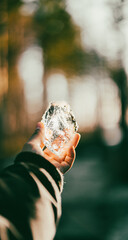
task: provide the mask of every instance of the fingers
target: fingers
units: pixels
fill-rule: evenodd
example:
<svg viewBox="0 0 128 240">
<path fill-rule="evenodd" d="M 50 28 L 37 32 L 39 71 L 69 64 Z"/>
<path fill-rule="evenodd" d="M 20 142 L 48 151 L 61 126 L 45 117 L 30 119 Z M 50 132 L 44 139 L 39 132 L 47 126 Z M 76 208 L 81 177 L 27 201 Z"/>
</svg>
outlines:
<svg viewBox="0 0 128 240">
<path fill-rule="evenodd" d="M 74 137 L 70 143 L 70 146 L 67 145 L 60 156 L 58 156 L 53 153 L 47 148 L 43 151 L 43 152 L 49 156 L 49 157 L 58 161 L 59 162 L 61 162 L 65 160 L 66 156 L 70 156 L 71 155 L 72 147 L 76 148 L 76 146 L 77 146 L 80 139 L 80 134 L 76 133 Z"/>
<path fill-rule="evenodd" d="M 66 172 L 72 167 L 75 160 L 76 152 L 75 154 L 75 149 L 77 146 L 79 142 L 80 138 L 80 134 L 76 133 L 70 144 L 70 146 L 68 150 L 64 160 L 61 165 L 61 169 L 62 167 L 61 171 L 64 173 Z"/>
<path fill-rule="evenodd" d="M 75 158 L 75 151 L 74 147 L 71 147 L 69 153 L 70 154 L 66 156 L 64 161 L 60 164 L 59 169 L 63 174 L 67 172 L 72 166 L 74 162 Z"/>
<path fill-rule="evenodd" d="M 73 138 L 70 144 L 70 146 L 74 146 L 74 148 L 76 148 L 79 142 L 80 138 L 81 137 L 79 133 L 76 133 Z"/>
<path fill-rule="evenodd" d="M 76 157 L 75 150 L 76 146 L 77 146 L 80 139 L 80 134 L 76 133 L 73 139 L 70 144 L 70 148 L 68 145 L 68 147 L 65 151 L 65 153 L 62 158 L 62 156 L 57 156 L 49 150 L 47 149 L 46 148 L 43 152 L 43 156 L 49 161 L 63 173 L 63 174 L 67 172 L 72 166 L 75 160 L 75 155 Z"/>
<path fill-rule="evenodd" d="M 51 159 L 53 158 L 49 155 L 44 152 L 46 151 L 42 151 L 42 156 L 49 161 L 53 160 Z"/>
<path fill-rule="evenodd" d="M 59 163 L 58 158 L 57 159 L 57 161 L 55 157 L 54 158 L 51 154 L 47 155 L 49 154 L 45 153 L 45 151 L 42 151 L 42 156 L 46 159 L 56 167 L 59 169 L 60 165 L 60 161 Z M 56 155 L 54 153 L 54 156 L 58 157 Z"/>
<path fill-rule="evenodd" d="M 75 149 L 77 146 L 79 142 L 80 138 L 80 134 L 78 133 L 76 133 L 70 143 L 70 145 L 65 148 L 63 155 L 63 161 L 65 161 L 66 157 L 69 158 L 67 157 L 74 158 L 75 158 Z"/>
<path fill-rule="evenodd" d="M 70 149 L 69 153 L 68 154 L 65 158 L 64 161 L 60 161 L 59 159 L 60 158 L 56 156 L 57 159 L 54 159 L 56 158 L 52 156 L 45 153 L 45 152 L 46 151 L 42 152 L 43 157 L 49 161 L 51 163 L 63 173 L 63 174 L 69 170 L 72 166 L 74 162 L 75 158 L 75 150 L 73 146 Z"/>
<path fill-rule="evenodd" d="M 66 156 L 64 161 L 68 164 L 70 168 L 71 168 L 74 162 L 75 158 L 75 148 L 72 146 L 69 150 L 68 155 Z"/>
<path fill-rule="evenodd" d="M 59 162 L 61 162 L 65 159 L 65 155 L 58 156 L 53 153 L 47 148 L 43 151 L 46 156 L 47 154 L 49 158 L 50 156 L 50 158 L 55 160 Z"/>
</svg>

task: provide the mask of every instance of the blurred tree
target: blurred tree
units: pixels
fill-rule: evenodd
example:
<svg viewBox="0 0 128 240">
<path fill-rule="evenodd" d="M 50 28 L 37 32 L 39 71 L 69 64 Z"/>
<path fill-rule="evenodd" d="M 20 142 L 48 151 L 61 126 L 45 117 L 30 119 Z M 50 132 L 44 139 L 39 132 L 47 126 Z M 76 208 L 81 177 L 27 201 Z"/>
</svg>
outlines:
<svg viewBox="0 0 128 240">
<path fill-rule="evenodd" d="M 109 6 L 113 11 L 113 30 L 116 31 L 122 40 L 122 44 L 119 48 L 118 50 L 118 54 L 117 58 L 113 61 L 108 62 L 106 66 L 108 67 L 108 72 L 118 87 L 119 91 L 119 95 L 121 102 L 121 116 L 119 124 L 122 132 L 122 140 L 119 146 L 117 151 L 115 151 L 113 155 L 110 151 L 109 159 L 111 163 L 112 169 L 112 175 L 116 177 L 115 179 L 116 183 L 119 182 L 128 182 L 128 177 L 127 173 L 128 163 L 127 159 L 128 157 L 128 147 L 127 149 L 128 141 L 128 132 L 126 120 L 126 113 L 128 105 L 128 91 L 127 76 L 126 71 L 124 65 L 124 54 L 126 50 L 127 52 L 125 41 L 126 36 L 124 36 L 122 28 L 124 23 L 125 24 L 126 24 L 128 19 L 127 18 L 125 13 L 124 15 L 124 11 L 123 9 L 126 1 L 120 1 L 122 0 L 118 1 L 109 2 Z"/>
<path fill-rule="evenodd" d="M 126 73 L 123 67 L 121 67 L 121 65 L 117 68 L 115 68 L 111 69 L 110 74 L 112 78 L 115 82 L 117 85 L 119 89 L 120 98 L 121 102 L 121 113 L 120 126 L 123 132 L 124 138 L 125 141 L 127 138 L 127 129 L 126 118 L 127 102 L 127 78 Z"/>
<path fill-rule="evenodd" d="M 63 0 L 52 0 L 54 1 L 46 0 L 40 0 L 38 9 L 35 15 L 35 28 L 37 33 L 37 37 L 39 41 L 39 43 L 43 50 L 44 62 L 44 71 L 43 84 L 44 86 L 43 101 L 44 107 L 43 105 L 44 111 L 47 105 L 47 86 L 46 88 L 47 79 L 51 71 L 62 71 L 68 79 L 74 75 L 79 75 L 84 74 L 87 67 L 85 63 L 88 58 L 89 61 L 89 56 L 85 52 L 81 44 L 80 35 L 80 28 L 75 25 L 71 17 L 67 12 L 65 8 L 66 8 L 65 1 Z"/>
<path fill-rule="evenodd" d="M 20 0 L 11 0 L 13 1 L 5 0 L 1 0 L 0 7 L 1 11 L 0 18 L 0 88 L 0 96 L 1 100 L 0 107 L 0 133 L 1 131 L 0 138 L 1 142 L 0 147 L 1 156 L 4 155 L 9 155 L 15 153 L 16 149 L 22 144 L 23 133 L 23 129 L 25 130 L 26 123 L 25 122 L 26 116 L 24 100 L 24 96 L 23 85 L 21 81 L 18 73 L 17 66 L 18 59 L 25 45 L 25 26 L 28 21 L 26 18 L 21 15 L 19 10 L 22 3 Z"/>
<path fill-rule="evenodd" d="M 115 61 L 114 68 L 112 63 L 111 67 L 109 64 L 109 68 L 110 74 L 117 85 L 119 89 L 120 98 L 121 102 L 121 113 L 120 126 L 122 130 L 123 134 L 123 143 L 127 143 L 128 138 L 126 118 L 126 113 L 128 101 L 128 92 L 127 77 L 123 62 L 124 60 L 124 52 L 126 51 L 125 40 L 125 39 L 122 32 L 121 24 L 126 20 L 126 15 L 125 17 L 123 9 L 125 1 L 119 1 L 117 2 L 111 3 L 111 2 L 109 3 L 111 8 L 113 9 L 113 26 L 114 30 L 118 32 L 123 42 L 123 47 L 119 48 L 118 51 L 118 57 Z"/>
</svg>

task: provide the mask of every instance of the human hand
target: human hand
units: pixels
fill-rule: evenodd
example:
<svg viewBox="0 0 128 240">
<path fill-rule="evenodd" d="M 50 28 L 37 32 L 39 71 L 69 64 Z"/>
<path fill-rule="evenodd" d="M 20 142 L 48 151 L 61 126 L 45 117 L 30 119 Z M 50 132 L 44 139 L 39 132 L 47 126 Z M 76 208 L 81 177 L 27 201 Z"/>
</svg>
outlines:
<svg viewBox="0 0 128 240">
<path fill-rule="evenodd" d="M 28 141 L 24 146 L 22 150 L 23 151 L 28 151 L 33 152 L 42 156 L 57 168 L 64 174 L 65 173 L 71 168 L 74 162 L 75 158 L 75 149 L 80 139 L 80 134 L 76 133 L 68 146 L 67 145 L 60 156 L 58 156 L 53 153 L 47 148 L 43 151 L 42 150 L 44 146 L 43 140 L 44 130 L 44 126 L 42 122 L 38 122 L 37 125 L 37 127 L 34 133 Z"/>
</svg>

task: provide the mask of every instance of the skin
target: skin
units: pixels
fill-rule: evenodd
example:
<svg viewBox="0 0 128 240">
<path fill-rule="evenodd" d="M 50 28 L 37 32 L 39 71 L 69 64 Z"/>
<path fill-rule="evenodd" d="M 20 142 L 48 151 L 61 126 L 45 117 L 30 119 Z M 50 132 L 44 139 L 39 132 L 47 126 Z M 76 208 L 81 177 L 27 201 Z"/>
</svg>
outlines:
<svg viewBox="0 0 128 240">
<path fill-rule="evenodd" d="M 68 146 L 67 145 L 60 156 L 57 156 L 49 150 L 46 148 L 43 152 L 42 150 L 44 146 L 43 140 L 44 132 L 44 126 L 42 122 L 38 122 L 37 125 L 36 129 L 34 133 L 30 138 L 25 144 L 23 147 L 22 151 L 29 151 L 33 152 L 42 156 L 60 170 L 62 174 L 66 173 L 72 166 L 74 162 L 76 154 L 75 152 L 75 148 L 76 148 L 79 142 L 80 138 L 80 134 L 76 133 L 71 141 Z"/>
</svg>

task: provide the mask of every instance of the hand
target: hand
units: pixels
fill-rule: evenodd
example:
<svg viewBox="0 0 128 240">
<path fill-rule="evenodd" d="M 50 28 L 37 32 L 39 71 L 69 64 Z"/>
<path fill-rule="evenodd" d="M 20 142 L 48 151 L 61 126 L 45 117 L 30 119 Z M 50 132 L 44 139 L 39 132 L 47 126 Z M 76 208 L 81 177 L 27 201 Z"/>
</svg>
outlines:
<svg viewBox="0 0 128 240">
<path fill-rule="evenodd" d="M 44 130 L 44 126 L 42 122 L 38 122 L 37 125 L 37 127 L 34 133 L 28 141 L 24 146 L 22 150 L 23 151 L 29 151 L 33 152 L 42 156 L 51 163 L 63 173 L 63 174 L 67 172 L 72 166 L 74 162 L 75 158 L 75 149 L 80 139 L 80 134 L 76 133 L 70 143 L 70 145 L 66 146 L 61 156 L 58 156 L 53 153 L 47 148 L 43 151 L 42 150 L 44 146 L 43 140 Z"/>
</svg>

